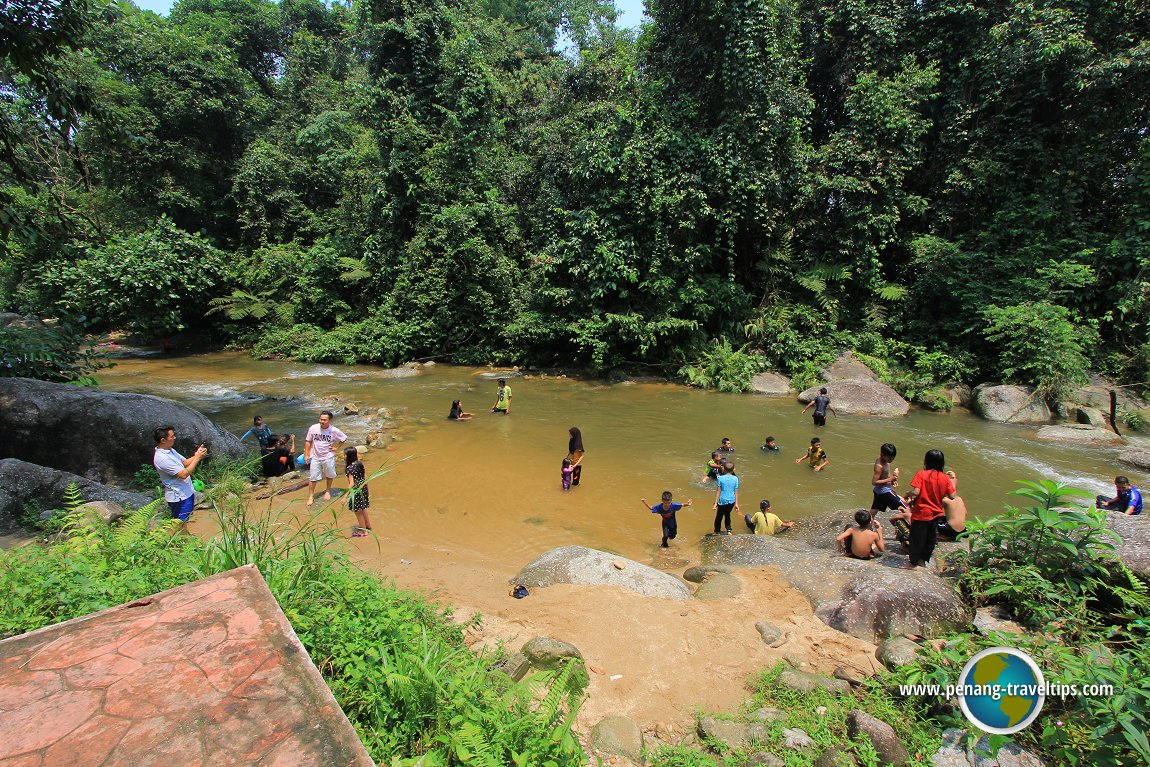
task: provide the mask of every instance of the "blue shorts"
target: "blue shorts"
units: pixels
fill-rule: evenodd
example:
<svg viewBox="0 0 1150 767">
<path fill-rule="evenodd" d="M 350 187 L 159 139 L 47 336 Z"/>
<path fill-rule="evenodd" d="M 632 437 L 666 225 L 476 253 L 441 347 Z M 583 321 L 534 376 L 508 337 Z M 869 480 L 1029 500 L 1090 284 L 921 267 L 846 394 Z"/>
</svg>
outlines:
<svg viewBox="0 0 1150 767">
<path fill-rule="evenodd" d="M 167 502 L 173 518 L 177 518 L 184 522 L 188 521 L 192 514 L 195 503 L 194 495 L 183 500 L 175 502 Z"/>
</svg>

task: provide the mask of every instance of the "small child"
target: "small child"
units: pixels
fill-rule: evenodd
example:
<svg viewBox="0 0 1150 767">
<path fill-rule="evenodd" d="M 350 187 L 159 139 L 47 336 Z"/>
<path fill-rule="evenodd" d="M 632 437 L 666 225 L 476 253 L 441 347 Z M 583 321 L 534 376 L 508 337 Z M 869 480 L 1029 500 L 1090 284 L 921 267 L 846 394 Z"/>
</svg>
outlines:
<svg viewBox="0 0 1150 767">
<path fill-rule="evenodd" d="M 561 477 L 562 487 L 564 491 L 569 491 L 572 483 L 572 475 L 574 471 L 574 467 L 572 463 L 568 458 L 564 458 L 562 462 Z"/>
<path fill-rule="evenodd" d="M 719 459 L 719 455 L 718 451 L 713 451 L 707 466 L 707 472 L 702 481 L 712 480 L 716 480 L 721 470 L 722 464 Z"/>
<path fill-rule="evenodd" d="M 836 545 L 846 556 L 859 559 L 868 560 L 873 559 L 885 552 L 885 546 L 881 526 L 872 523 L 870 512 L 864 509 L 856 512 L 854 516 L 857 527 L 852 528 L 848 525 L 836 539 Z"/>
<path fill-rule="evenodd" d="M 677 537 L 677 523 L 675 515 L 678 510 L 692 505 L 693 501 L 689 499 L 683 504 L 672 502 L 673 494 L 669 491 L 663 491 L 661 498 L 661 503 L 650 507 L 646 498 L 641 499 L 642 504 L 653 513 L 661 514 L 662 522 L 662 537 L 661 548 L 668 548 L 668 541 Z"/>
<path fill-rule="evenodd" d="M 767 436 L 764 443 L 760 448 L 764 451 L 773 452 L 781 450 L 780 448 L 776 443 L 774 436 Z"/>
<path fill-rule="evenodd" d="M 347 500 L 349 507 L 355 513 L 357 524 L 353 529 L 352 537 L 366 537 L 372 528 L 367 512 L 369 505 L 369 491 L 366 480 L 365 466 L 359 461 L 357 448 L 352 447 L 345 450 L 345 459 L 346 463 L 345 472 L 349 483 L 348 487 Z"/>
<path fill-rule="evenodd" d="M 821 441 L 819 437 L 812 437 L 810 446 L 805 453 L 795 460 L 796 465 L 806 459 L 812 468 L 817 472 L 822 470 L 829 462 L 827 455 L 821 446 Z"/>
<path fill-rule="evenodd" d="M 795 522 L 784 521 L 774 513 L 770 512 L 771 502 L 765 499 L 760 501 L 760 510 L 753 515 L 744 515 L 745 522 L 750 530 L 757 535 L 774 535 L 781 531 L 795 526 Z"/>
</svg>

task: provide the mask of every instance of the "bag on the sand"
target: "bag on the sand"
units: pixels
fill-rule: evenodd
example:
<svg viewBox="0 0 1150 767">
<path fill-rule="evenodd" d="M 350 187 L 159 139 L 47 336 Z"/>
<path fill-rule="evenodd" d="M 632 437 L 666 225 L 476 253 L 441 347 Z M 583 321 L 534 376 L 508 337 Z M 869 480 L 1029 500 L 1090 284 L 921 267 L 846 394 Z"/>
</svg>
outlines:
<svg viewBox="0 0 1150 767">
<path fill-rule="evenodd" d="M 526 587 L 522 585 L 517 585 L 511 590 L 510 595 L 517 599 L 521 599 L 529 595 L 529 593 Z"/>
</svg>

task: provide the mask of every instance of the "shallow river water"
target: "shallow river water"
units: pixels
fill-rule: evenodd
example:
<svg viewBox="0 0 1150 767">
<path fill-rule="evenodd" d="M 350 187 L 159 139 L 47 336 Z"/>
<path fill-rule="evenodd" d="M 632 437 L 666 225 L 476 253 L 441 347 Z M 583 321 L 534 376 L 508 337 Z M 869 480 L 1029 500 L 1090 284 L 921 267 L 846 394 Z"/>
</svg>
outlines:
<svg viewBox="0 0 1150 767">
<path fill-rule="evenodd" d="M 324 406 L 337 412 L 336 424 L 358 443 L 366 437 L 366 418 L 341 415 L 343 403 L 395 411 L 402 440 L 365 458 L 369 471 L 409 455 L 415 457 L 371 483 L 371 511 L 378 533 L 428 542 L 448 552 L 460 546 L 520 564 L 541 551 L 568 544 L 593 546 L 648 561 L 658 556 L 659 520 L 640 506 L 641 496 L 655 503 L 663 490 L 672 490 L 677 501 L 692 499 L 696 506 L 679 513 L 680 549 L 687 553 L 712 526 L 714 487 L 701 481 L 705 463 L 724 435 L 733 440 L 742 509 L 751 512 L 764 497 L 785 520 L 830 510 L 869 507 L 871 468 L 881 442 L 896 443 L 905 488 L 927 449 L 940 448 L 959 477 L 959 489 L 973 515 L 990 515 L 1001 509 L 1014 480 L 1052 478 L 1096 492 L 1111 488 L 1114 473 L 1129 473 L 1136 484 L 1146 478 L 1115 464 L 1116 450 L 1069 447 L 1036 441 L 1034 427 L 992 424 L 960 410 L 946 415 L 913 410 L 904 420 L 831 415 L 820 435 L 831 462 L 820 474 L 794 462 L 816 432 L 796 399 L 712 393 L 667 383 L 610 383 L 550 377 L 511 377 L 514 399 L 509 417 L 491 413 L 497 383 L 480 377 L 489 370 L 438 365 L 413 378 L 393 379 L 374 366 L 337 366 L 254 360 L 241 353 L 224 352 L 192 356 L 124 359 L 100 376 L 103 389 L 157 394 L 193 406 L 239 436 L 260 413 L 277 433 L 295 432 L 301 452 L 304 432 Z M 567 493 L 561 490 L 560 471 L 571 425 L 581 427 L 587 452 L 581 485 Z M 463 424 L 445 419 L 452 400 L 458 398 L 476 418 Z M 783 450 L 769 454 L 758 449 L 767 434 L 774 435 Z"/>
</svg>

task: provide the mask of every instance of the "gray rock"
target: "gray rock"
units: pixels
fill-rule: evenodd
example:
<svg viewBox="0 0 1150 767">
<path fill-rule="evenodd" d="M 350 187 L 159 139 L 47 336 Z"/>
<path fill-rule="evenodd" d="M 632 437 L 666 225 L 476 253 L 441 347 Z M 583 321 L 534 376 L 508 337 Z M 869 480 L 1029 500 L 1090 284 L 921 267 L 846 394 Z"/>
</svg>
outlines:
<svg viewBox="0 0 1150 767">
<path fill-rule="evenodd" d="M 399 379 L 415 377 L 422 373 L 419 369 L 406 366 L 389 369 L 383 369 L 375 372 L 373 377 L 387 379 Z"/>
<path fill-rule="evenodd" d="M 1004 423 L 1048 423 L 1051 419 L 1051 413 L 1045 401 L 1036 395 L 1033 388 L 1009 385 L 982 384 L 976 387 L 973 394 L 973 409 L 988 420 Z"/>
<path fill-rule="evenodd" d="M 785 718 L 786 712 L 780 709 L 769 707 L 763 707 L 756 710 L 752 715 L 756 721 L 765 722 L 776 721 Z"/>
<path fill-rule="evenodd" d="M 684 580 L 695 583 L 702 583 L 708 578 L 717 573 L 733 573 L 737 568 L 722 566 L 712 566 L 708 567 L 700 566 L 694 566 L 684 571 L 683 576 Z"/>
<path fill-rule="evenodd" d="M 521 652 L 532 666 L 540 668 L 551 668 L 568 659 L 575 659 L 582 662 L 584 657 L 575 645 L 548 637 L 536 637 L 529 641 L 521 648 Z"/>
<path fill-rule="evenodd" d="M 437 363 L 433 360 L 429 360 L 425 362 L 424 361 L 423 366 L 424 368 L 428 368 L 436 366 Z"/>
<path fill-rule="evenodd" d="M 1123 438 L 1108 429 L 1103 429 L 1088 425 L 1076 424 L 1072 425 L 1049 425 L 1039 428 L 1036 435 L 1039 440 L 1086 446 L 1111 446 L 1124 444 Z"/>
<path fill-rule="evenodd" d="M 825 385 L 831 398 L 831 406 L 836 413 L 890 417 L 901 417 L 906 415 L 910 408 L 909 404 L 890 387 L 877 381 L 869 380 L 847 380 L 843 381 L 832 381 L 803 391 L 798 398 L 802 403 L 810 403 L 818 393 L 821 386 Z"/>
<path fill-rule="evenodd" d="M 355 403 L 346 403 L 343 408 L 344 414 L 351 415 L 356 415 L 360 413 L 360 407 Z"/>
<path fill-rule="evenodd" d="M 984 735 L 978 742 L 972 753 L 968 753 L 968 758 L 973 767 L 1045 767 L 1045 763 L 1036 755 L 1012 742 L 1004 745 L 994 757 L 988 755 L 989 748 L 987 739 Z"/>
<path fill-rule="evenodd" d="M 812 692 L 818 690 L 823 690 L 838 695 L 845 694 L 850 691 L 850 685 L 847 681 L 795 669 L 789 669 L 782 672 L 779 677 L 779 682 L 788 688 L 804 692 Z"/>
<path fill-rule="evenodd" d="M 805 595 L 820 618 L 831 627 L 867 640 L 904 634 L 939 635 L 969 626 L 970 620 L 951 582 L 925 569 L 907 572 L 892 565 L 906 558 L 891 557 L 878 561 L 862 561 L 840 556 L 828 550 L 819 549 L 798 538 L 742 535 L 738 536 L 707 536 L 702 543 L 703 564 L 749 567 L 775 565 L 788 584 Z"/>
<path fill-rule="evenodd" d="M 15 459 L 0 459 L 0 531 L 12 532 L 18 530 L 25 503 L 35 501 L 44 511 L 64 507 L 67 489 L 74 483 L 86 501 L 105 501 L 123 507 L 136 509 L 144 506 L 154 500 L 149 496 L 107 487 L 77 475 Z"/>
<path fill-rule="evenodd" d="M 1006 610 L 999 606 L 976 608 L 973 624 L 984 635 L 992 631 L 1004 633 L 1023 634 L 1026 630 L 1016 622 Z"/>
<path fill-rule="evenodd" d="M 951 402 L 953 406 L 968 407 L 971 405 L 973 397 L 973 391 L 970 386 L 963 384 L 957 384 L 940 390 L 940 393 L 944 396 Z"/>
<path fill-rule="evenodd" d="M 367 455 L 370 451 L 369 447 L 365 445 L 356 445 L 355 447 L 359 456 Z"/>
<path fill-rule="evenodd" d="M 784 767 L 785 763 L 783 759 L 770 753 L 762 752 L 758 752 L 750 756 L 746 762 L 747 767 Z"/>
<path fill-rule="evenodd" d="M 717 741 L 732 750 L 744 749 L 756 743 L 765 743 L 769 736 L 769 727 L 763 723 L 744 723 L 716 719 L 708 716 L 698 720 L 697 731 L 700 738 Z"/>
<path fill-rule="evenodd" d="M 840 747 L 834 747 L 823 752 L 813 763 L 813 767 L 857 767 L 858 763 L 857 759 L 848 751 L 844 748 Z"/>
<path fill-rule="evenodd" d="M 777 648 L 786 642 L 783 630 L 772 623 L 768 621 L 759 621 L 755 625 L 764 643 L 771 647 Z"/>
<path fill-rule="evenodd" d="M 1107 428 L 1109 424 L 1108 416 L 1101 411 L 1095 408 L 1082 406 L 1075 409 L 1074 413 L 1076 421 L 1080 424 L 1084 424 L 1102 428 Z"/>
<path fill-rule="evenodd" d="M 78 510 L 89 514 L 106 524 L 111 525 L 123 518 L 127 513 L 123 506 L 109 501 L 91 501 L 78 508 Z"/>
<path fill-rule="evenodd" d="M 856 709 L 849 712 L 847 719 L 847 730 L 849 737 L 853 739 L 862 734 L 871 742 L 882 763 L 892 765 L 892 767 L 903 767 L 909 759 L 909 754 L 892 727 L 885 722 L 861 710 Z"/>
<path fill-rule="evenodd" d="M 743 591 L 740 580 L 735 576 L 730 574 L 716 573 L 701 583 L 696 590 L 694 595 L 696 599 L 705 600 L 716 600 L 733 598 Z"/>
<path fill-rule="evenodd" d="M 1129 388 L 1121 387 L 1116 385 L 1104 377 L 1091 373 L 1089 383 L 1071 393 L 1067 398 L 1069 402 L 1082 406 L 1094 408 L 1108 414 L 1110 410 L 1110 390 L 1117 391 L 1117 403 L 1123 408 L 1130 410 L 1146 408 L 1147 404 L 1144 400 L 1133 394 Z"/>
<path fill-rule="evenodd" d="M 589 746 L 602 753 L 623 757 L 637 763 L 642 763 L 643 736 L 639 727 L 631 720 L 621 716 L 608 716 L 595 725 L 589 736 Z"/>
<path fill-rule="evenodd" d="M 750 391 L 756 394 L 779 397 L 787 396 L 791 391 L 791 383 L 789 378 L 776 372 L 764 372 L 756 375 L 752 378 Z"/>
<path fill-rule="evenodd" d="M 809 748 L 815 745 L 814 741 L 804 730 L 796 728 L 784 728 L 783 732 L 784 738 L 783 746 L 788 749 L 795 750 L 801 750 Z"/>
<path fill-rule="evenodd" d="M 497 380 L 501 378 L 506 379 L 508 378 L 521 377 L 522 373 L 516 370 L 505 370 L 501 371 L 489 371 L 481 373 L 476 377 L 487 380 Z"/>
<path fill-rule="evenodd" d="M 620 558 L 605 552 L 578 546 L 566 546 L 546 552 L 524 567 L 513 579 L 515 583 L 537 588 L 563 583 L 582 585 L 608 585 L 622 587 L 647 596 L 679 600 L 687 600 L 692 596 L 686 585 L 673 576 L 637 562 L 628 560 L 628 566 L 622 570 L 616 569 L 612 564 Z"/>
<path fill-rule="evenodd" d="M 878 375 L 850 352 L 844 352 L 827 368 L 822 371 L 828 381 L 878 381 Z"/>
<path fill-rule="evenodd" d="M 518 652 L 514 652 L 495 666 L 496 670 L 502 671 L 515 681 L 519 681 L 523 679 L 530 669 L 530 663 L 524 654 Z"/>
<path fill-rule="evenodd" d="M 1144 470 L 1150 471 L 1150 450 L 1141 448 L 1130 448 L 1122 451 L 1118 457 L 1118 462 L 1124 465 Z"/>
<path fill-rule="evenodd" d="M 904 637 L 899 636 L 889 638 L 880 642 L 876 650 L 876 657 L 887 669 L 894 669 L 913 664 L 918 657 L 919 647 L 916 643 Z"/>
<path fill-rule="evenodd" d="M 142 465 L 152 463 L 154 446 L 153 429 L 165 425 L 172 425 L 177 432 L 176 450 L 188 457 L 201 442 L 207 445 L 210 456 L 241 458 L 248 456 L 247 449 L 235 436 L 217 426 L 201 413 L 172 401 L 148 395 L 106 392 L 80 387 L 21 378 L 0 378 L 0 428 L 6 436 L 0 444 L 0 458 L 14 458 L 76 474 L 102 484 L 127 484 Z"/>
<path fill-rule="evenodd" d="M 970 767 L 971 763 L 968 759 L 965 743 L 966 731 L 958 728 L 947 728 L 942 734 L 942 746 L 931 758 L 931 767 Z"/>
<path fill-rule="evenodd" d="M 1146 579 L 1150 579 L 1150 515 L 1145 509 L 1141 515 L 1131 516 L 1115 513 L 1108 514 L 1108 526 L 1121 537 L 1116 544 L 1116 554 L 1130 570 Z"/>
</svg>

